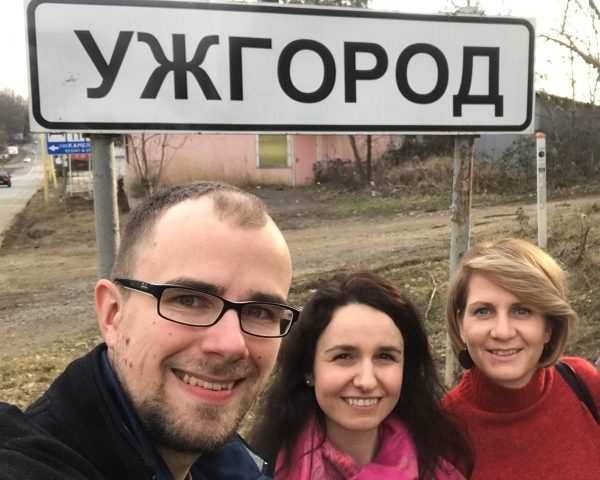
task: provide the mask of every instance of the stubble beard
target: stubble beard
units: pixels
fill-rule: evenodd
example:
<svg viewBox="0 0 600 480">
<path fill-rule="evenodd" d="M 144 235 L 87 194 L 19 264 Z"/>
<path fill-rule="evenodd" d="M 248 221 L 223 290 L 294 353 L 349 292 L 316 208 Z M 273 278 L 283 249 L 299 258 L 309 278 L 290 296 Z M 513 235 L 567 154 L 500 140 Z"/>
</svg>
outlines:
<svg viewBox="0 0 600 480">
<path fill-rule="evenodd" d="M 180 418 L 174 418 L 173 413 L 167 411 L 166 403 L 160 399 L 156 400 L 147 399 L 137 406 L 138 415 L 152 444 L 176 452 L 198 455 L 203 455 L 217 450 L 225 445 L 236 432 L 244 416 L 253 402 L 245 398 L 242 403 L 237 405 L 235 409 L 203 405 L 198 405 L 194 407 L 193 419 Z"/>
<path fill-rule="evenodd" d="M 161 447 L 174 452 L 197 455 L 202 455 L 217 450 L 226 444 L 237 431 L 242 420 L 254 402 L 255 396 L 252 392 L 248 392 L 243 396 L 224 406 L 219 406 L 200 404 L 186 406 L 187 416 L 179 415 L 176 409 L 170 408 L 165 385 L 163 381 L 152 394 L 134 400 L 130 392 L 125 389 L 128 396 L 152 444 L 156 447 Z M 246 382 L 257 382 L 259 377 L 258 368 L 254 365 L 244 360 L 243 364 L 210 368 L 204 367 L 203 371 L 212 372 L 218 375 L 225 370 L 231 378 L 244 378 Z"/>
</svg>

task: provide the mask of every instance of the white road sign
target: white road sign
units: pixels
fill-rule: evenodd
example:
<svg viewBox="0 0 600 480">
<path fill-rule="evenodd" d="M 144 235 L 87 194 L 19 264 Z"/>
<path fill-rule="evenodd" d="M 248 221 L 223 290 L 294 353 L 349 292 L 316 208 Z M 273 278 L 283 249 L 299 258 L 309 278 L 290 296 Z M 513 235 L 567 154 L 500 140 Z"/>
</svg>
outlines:
<svg viewBox="0 0 600 480">
<path fill-rule="evenodd" d="M 519 132 L 532 131 L 534 27 L 529 20 L 505 17 L 411 15 L 365 10 L 259 4 L 118 0 L 26 0 L 32 113 L 31 123 L 33 131 L 123 132 L 128 131 L 320 132 L 444 132 L 451 133 Z"/>
</svg>

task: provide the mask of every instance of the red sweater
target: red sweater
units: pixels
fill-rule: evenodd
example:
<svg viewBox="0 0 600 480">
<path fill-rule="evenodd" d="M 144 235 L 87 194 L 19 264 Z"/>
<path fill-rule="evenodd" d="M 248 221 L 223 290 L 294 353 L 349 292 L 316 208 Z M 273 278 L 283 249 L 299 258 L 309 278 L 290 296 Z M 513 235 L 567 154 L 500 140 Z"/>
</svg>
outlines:
<svg viewBox="0 0 600 480">
<path fill-rule="evenodd" d="M 510 389 L 494 384 L 475 367 L 465 373 L 460 383 L 442 400 L 442 405 L 448 412 L 462 421 L 471 437 L 475 455 L 475 464 L 471 480 L 600 480 L 600 426 L 595 421 L 587 408 L 577 397 L 554 367 L 539 369 L 525 387 L 518 389 Z M 580 358 L 564 358 L 585 382 L 600 412 L 600 375 L 590 363 Z"/>
</svg>

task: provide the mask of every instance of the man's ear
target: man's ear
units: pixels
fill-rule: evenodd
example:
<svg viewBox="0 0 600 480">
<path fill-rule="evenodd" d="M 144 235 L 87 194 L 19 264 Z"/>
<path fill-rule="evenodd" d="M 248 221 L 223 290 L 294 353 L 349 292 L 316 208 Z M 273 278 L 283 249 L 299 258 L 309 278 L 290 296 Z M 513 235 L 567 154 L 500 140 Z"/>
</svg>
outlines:
<svg viewBox="0 0 600 480">
<path fill-rule="evenodd" d="M 116 331 L 118 327 L 124 305 L 124 299 L 120 288 L 108 279 L 102 279 L 97 282 L 95 289 L 95 307 L 97 315 L 99 327 L 101 334 L 108 346 L 111 347 L 117 335 Z"/>
</svg>

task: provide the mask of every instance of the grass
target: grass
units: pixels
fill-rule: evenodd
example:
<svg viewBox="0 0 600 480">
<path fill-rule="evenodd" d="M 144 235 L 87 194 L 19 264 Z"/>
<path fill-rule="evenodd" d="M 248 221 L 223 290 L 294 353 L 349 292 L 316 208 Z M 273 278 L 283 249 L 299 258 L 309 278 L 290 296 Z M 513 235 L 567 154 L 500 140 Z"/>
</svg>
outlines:
<svg viewBox="0 0 600 480">
<path fill-rule="evenodd" d="M 74 336 L 55 343 L 42 351 L 30 354 L 24 354 L 11 357 L 2 357 L 0 364 L 0 399 L 24 408 L 37 398 L 46 390 L 48 386 L 64 369 L 72 360 L 87 353 L 101 340 L 95 328 L 84 335 Z"/>
<path fill-rule="evenodd" d="M 381 216 L 393 214 L 409 214 L 415 211 L 423 211 L 427 212 L 448 210 L 452 204 L 451 192 L 431 195 L 403 195 L 395 197 L 379 197 L 376 192 L 370 196 L 359 195 L 355 197 L 347 196 L 339 198 L 337 203 L 332 207 L 331 213 L 340 216 L 360 215 L 365 216 Z M 528 195 L 520 194 L 504 195 L 500 194 L 478 194 L 473 196 L 472 204 L 479 206 L 489 206 L 501 204 L 509 204 L 530 203 L 535 200 Z"/>
<path fill-rule="evenodd" d="M 339 216 L 361 215 L 364 216 L 375 216 L 406 213 L 416 210 L 434 211 L 447 209 L 451 203 L 450 195 L 433 195 L 426 197 L 409 196 L 395 197 L 379 197 L 375 195 L 372 197 L 346 198 L 342 200 L 333 207 L 332 212 Z"/>
<path fill-rule="evenodd" d="M 355 216 L 381 216 L 399 214 L 410 214 L 416 211 L 423 211 L 428 212 L 448 210 L 452 203 L 451 181 L 434 185 L 436 186 L 430 190 L 437 193 L 424 193 L 418 188 L 399 188 L 390 192 L 388 187 L 379 189 L 377 185 L 365 189 L 361 191 L 347 191 L 343 189 L 311 186 L 307 187 L 319 201 L 328 205 L 327 214 L 340 217 Z M 488 192 L 474 193 L 472 199 L 472 206 L 485 206 L 518 204 L 528 204 L 535 201 L 535 196 L 529 193 L 509 192 Z"/>
</svg>

